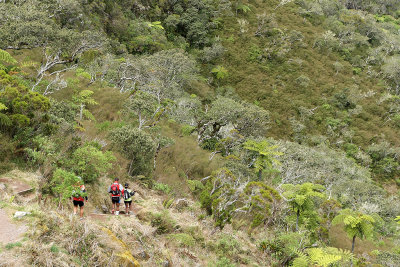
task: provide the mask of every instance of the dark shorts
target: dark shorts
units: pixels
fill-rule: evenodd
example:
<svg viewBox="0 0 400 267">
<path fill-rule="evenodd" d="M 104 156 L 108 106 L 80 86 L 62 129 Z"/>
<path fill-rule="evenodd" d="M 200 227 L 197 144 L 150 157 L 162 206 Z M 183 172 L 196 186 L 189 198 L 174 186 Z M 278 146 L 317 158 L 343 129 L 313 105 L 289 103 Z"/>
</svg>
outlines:
<svg viewBox="0 0 400 267">
<path fill-rule="evenodd" d="M 125 205 L 131 205 L 132 201 L 133 200 L 129 201 L 124 201 Z"/>
<path fill-rule="evenodd" d="M 112 197 L 111 199 L 113 204 L 116 204 L 120 202 L 120 197 Z"/>
<path fill-rule="evenodd" d="M 73 200 L 73 204 L 74 206 L 78 206 L 83 207 L 84 205 L 84 201 L 81 201 Z"/>
</svg>

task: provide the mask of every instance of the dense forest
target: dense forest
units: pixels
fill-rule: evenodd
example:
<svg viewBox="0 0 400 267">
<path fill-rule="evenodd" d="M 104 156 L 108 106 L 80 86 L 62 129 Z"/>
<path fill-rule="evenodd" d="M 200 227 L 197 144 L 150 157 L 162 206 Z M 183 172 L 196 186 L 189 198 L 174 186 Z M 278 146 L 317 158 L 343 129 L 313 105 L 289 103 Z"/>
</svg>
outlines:
<svg viewBox="0 0 400 267">
<path fill-rule="evenodd" d="M 0 0 L 0 179 L 27 181 L 34 189 L 34 197 L 28 200 L 22 196 L 13 194 L 9 186 L 0 187 L 0 209 L 10 214 L 19 211 L 26 211 L 28 216 L 13 221 L 28 227 L 22 241 L 0 244 L 1 266 L 182 266 L 400 266 L 400 73 L 400 4 L 398 0 L 25 0 Z M 112 216 L 109 211 L 111 202 L 107 189 L 115 177 L 130 184 L 137 193 L 134 197 L 135 217 Z M 73 189 L 80 179 L 85 183 L 89 199 L 83 220 L 71 215 Z"/>
</svg>

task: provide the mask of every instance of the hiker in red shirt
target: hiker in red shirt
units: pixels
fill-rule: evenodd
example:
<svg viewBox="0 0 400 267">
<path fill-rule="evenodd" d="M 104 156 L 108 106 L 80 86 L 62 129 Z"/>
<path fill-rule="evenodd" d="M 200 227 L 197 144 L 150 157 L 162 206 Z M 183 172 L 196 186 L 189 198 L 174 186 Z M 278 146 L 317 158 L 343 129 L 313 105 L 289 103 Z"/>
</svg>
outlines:
<svg viewBox="0 0 400 267">
<path fill-rule="evenodd" d="M 124 187 L 120 184 L 119 183 L 119 178 L 116 178 L 115 177 L 114 182 L 108 189 L 108 194 L 109 192 L 111 197 L 112 203 L 112 213 L 113 215 L 115 210 L 115 215 L 118 215 L 119 213 L 119 208 L 121 197 L 123 196 L 124 192 Z"/>
<path fill-rule="evenodd" d="M 78 183 L 74 186 L 74 189 L 72 193 L 72 197 L 74 208 L 74 215 L 78 215 L 77 214 L 78 205 L 80 208 L 80 217 L 83 218 L 84 204 L 85 199 L 87 203 L 88 199 L 85 187 L 81 179 L 80 178 L 80 182 L 76 182 Z"/>
</svg>

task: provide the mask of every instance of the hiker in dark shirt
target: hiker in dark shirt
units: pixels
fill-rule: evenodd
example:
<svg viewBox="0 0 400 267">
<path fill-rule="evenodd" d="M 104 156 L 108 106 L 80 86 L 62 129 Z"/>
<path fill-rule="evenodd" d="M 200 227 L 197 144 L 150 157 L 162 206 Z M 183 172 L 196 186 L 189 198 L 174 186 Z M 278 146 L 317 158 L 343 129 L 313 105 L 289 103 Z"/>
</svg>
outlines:
<svg viewBox="0 0 400 267">
<path fill-rule="evenodd" d="M 119 178 L 115 178 L 114 181 L 114 183 L 110 185 L 108 189 L 108 193 L 110 193 L 110 195 L 112 203 L 112 214 L 119 215 L 119 208 L 122 195 L 123 197 L 124 191 L 124 187 L 120 184 L 119 183 Z"/>
</svg>

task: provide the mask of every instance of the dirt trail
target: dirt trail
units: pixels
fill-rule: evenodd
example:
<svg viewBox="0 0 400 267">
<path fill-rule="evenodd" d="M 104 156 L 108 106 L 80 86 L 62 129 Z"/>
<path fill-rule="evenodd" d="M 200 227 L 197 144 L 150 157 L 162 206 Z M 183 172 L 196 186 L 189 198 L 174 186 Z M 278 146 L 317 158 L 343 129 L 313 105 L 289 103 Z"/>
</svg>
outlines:
<svg viewBox="0 0 400 267">
<path fill-rule="evenodd" d="M 18 226 L 20 225 L 13 224 L 4 210 L 0 209 L 0 243 L 6 244 L 9 243 L 17 241 L 21 238 L 23 234 L 27 231 L 28 227 L 24 225 Z"/>
</svg>

